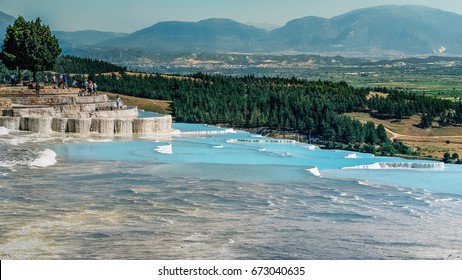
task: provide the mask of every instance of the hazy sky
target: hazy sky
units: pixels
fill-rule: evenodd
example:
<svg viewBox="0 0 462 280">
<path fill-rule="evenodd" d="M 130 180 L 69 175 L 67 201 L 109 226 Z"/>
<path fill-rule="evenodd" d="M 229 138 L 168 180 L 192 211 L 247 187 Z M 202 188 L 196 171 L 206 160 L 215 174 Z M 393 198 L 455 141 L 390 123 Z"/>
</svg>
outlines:
<svg viewBox="0 0 462 280">
<path fill-rule="evenodd" d="M 65 31 L 88 30 L 131 32 L 148 27 L 158 22 L 174 20 L 185 21 L 196 21 L 214 17 L 229 18 L 242 23 L 263 25 L 268 24 L 281 26 L 290 20 L 306 16 L 319 16 L 329 18 L 355 9 L 388 4 L 404 5 L 409 4 L 425 5 L 431 7 L 462 14 L 462 1 L 450 0 L 76 0 L 72 1 L 58 0 L 0 0 L 0 11 L 16 17 L 20 15 L 29 20 L 34 20 L 38 17 L 53 30 Z"/>
</svg>

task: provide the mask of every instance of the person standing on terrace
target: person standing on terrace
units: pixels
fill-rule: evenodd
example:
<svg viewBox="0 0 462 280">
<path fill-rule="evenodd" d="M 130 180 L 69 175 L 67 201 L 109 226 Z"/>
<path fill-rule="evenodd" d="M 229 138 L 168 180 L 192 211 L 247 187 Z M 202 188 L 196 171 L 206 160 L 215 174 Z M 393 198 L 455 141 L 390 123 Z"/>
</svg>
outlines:
<svg viewBox="0 0 462 280">
<path fill-rule="evenodd" d="M 120 109 L 121 107 L 121 99 L 118 94 L 116 97 L 116 105 L 117 109 Z"/>
<path fill-rule="evenodd" d="M 39 97 L 40 95 L 40 85 L 38 81 L 37 81 L 35 85 L 36 95 L 36 97 Z"/>
</svg>

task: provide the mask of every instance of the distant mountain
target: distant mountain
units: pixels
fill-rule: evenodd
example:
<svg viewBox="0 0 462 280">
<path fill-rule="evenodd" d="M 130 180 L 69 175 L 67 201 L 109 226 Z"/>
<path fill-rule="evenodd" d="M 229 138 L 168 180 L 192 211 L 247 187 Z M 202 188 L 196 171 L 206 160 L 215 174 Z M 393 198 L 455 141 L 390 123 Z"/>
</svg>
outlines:
<svg viewBox="0 0 462 280">
<path fill-rule="evenodd" d="M 290 51 L 305 52 L 351 54 L 382 56 L 390 54 L 403 54 L 407 55 L 424 54 L 432 54 L 446 51 L 451 54 L 462 54 L 462 16 L 457 14 L 423 6 L 411 5 L 403 6 L 387 5 L 356 10 L 329 19 L 311 16 L 293 20 L 289 22 L 284 26 L 270 31 L 239 23 L 228 19 L 210 19 L 197 22 L 162 22 L 125 36 L 98 43 L 97 46 L 124 48 L 153 49 L 164 51 L 217 52 L 271 52 Z"/>
<path fill-rule="evenodd" d="M 311 16 L 292 20 L 282 27 L 269 31 L 227 19 L 212 18 L 196 22 L 183 22 L 177 21 L 161 22 L 130 34 L 93 31 L 64 32 L 54 31 L 60 42 L 64 54 L 76 55 L 97 52 L 99 56 L 106 56 L 110 54 L 119 53 L 118 59 L 124 59 L 125 53 L 131 58 L 139 53 L 145 62 L 152 58 L 146 55 L 161 52 L 194 53 L 234 52 L 249 53 L 311 53 L 328 55 L 361 56 L 386 58 L 391 55 L 424 55 L 444 53 L 451 55 L 462 55 L 462 15 L 423 6 L 413 5 L 400 6 L 394 5 L 388 5 L 355 10 L 329 19 Z M 13 17 L 0 13 L 0 32 L 14 21 Z"/>
<path fill-rule="evenodd" d="M 163 51 L 208 51 L 212 52 L 221 51 L 234 51 L 238 52 L 253 51 L 263 51 L 269 49 L 268 38 L 268 33 L 266 30 L 239 23 L 229 19 L 222 19 L 214 18 L 195 22 L 181 22 L 177 21 L 161 22 L 149 27 L 135 32 L 124 37 L 113 39 L 97 44 L 99 46 L 105 46 L 123 48 L 134 48 L 157 49 Z"/>
<path fill-rule="evenodd" d="M 273 39 L 282 43 L 281 48 L 303 51 L 372 52 L 394 52 L 408 54 L 431 54 L 441 52 L 445 50 L 453 54 L 462 54 L 462 16 L 457 14 L 427 7 L 411 5 L 405 6 L 388 5 L 357 10 L 329 19 L 314 17 L 305 17 L 288 22 L 285 26 L 271 32 Z"/>
<path fill-rule="evenodd" d="M 58 38 L 60 45 L 64 48 L 72 46 L 88 46 L 96 44 L 110 39 L 122 37 L 127 35 L 126 33 L 104 32 L 92 30 L 87 30 L 83 31 L 77 31 L 73 32 L 61 31 L 53 31 L 52 33 Z"/>
<path fill-rule="evenodd" d="M 8 26 L 13 24 L 15 20 L 15 17 L 12 16 L 4 13 L 0 11 L 0 39 L 2 43 L 6 32 L 6 30 Z"/>
</svg>

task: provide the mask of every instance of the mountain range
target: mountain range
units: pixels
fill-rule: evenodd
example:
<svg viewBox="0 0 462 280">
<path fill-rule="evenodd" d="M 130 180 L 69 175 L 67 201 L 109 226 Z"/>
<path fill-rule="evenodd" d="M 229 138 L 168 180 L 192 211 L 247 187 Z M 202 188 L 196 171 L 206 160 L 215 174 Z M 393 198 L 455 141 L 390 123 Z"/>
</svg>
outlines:
<svg viewBox="0 0 462 280">
<path fill-rule="evenodd" d="M 68 32 L 64 31 L 51 31 L 57 37 L 62 48 L 66 49 L 71 47 L 93 45 L 110 39 L 122 37 L 129 34 L 124 33 L 108 32 L 104 32 L 92 30 L 85 30 L 83 31 Z"/>
<path fill-rule="evenodd" d="M 446 53 L 453 55 L 462 55 L 462 15 L 418 5 L 399 6 L 395 5 L 388 5 L 355 10 L 329 19 L 311 16 L 292 20 L 282 27 L 269 31 L 227 19 L 212 18 L 196 22 L 185 22 L 177 21 L 161 22 L 129 34 L 108 32 L 90 31 L 67 32 L 53 31 L 59 40 L 64 52 L 70 54 L 82 52 L 89 52 L 93 49 L 101 50 L 130 49 L 139 51 L 180 52 L 230 52 L 253 53 L 293 53 L 337 54 L 353 56 L 385 57 L 389 55 L 414 55 Z M 14 17 L 0 13 L 0 36 L 4 36 L 5 27 L 14 21 Z"/>
</svg>

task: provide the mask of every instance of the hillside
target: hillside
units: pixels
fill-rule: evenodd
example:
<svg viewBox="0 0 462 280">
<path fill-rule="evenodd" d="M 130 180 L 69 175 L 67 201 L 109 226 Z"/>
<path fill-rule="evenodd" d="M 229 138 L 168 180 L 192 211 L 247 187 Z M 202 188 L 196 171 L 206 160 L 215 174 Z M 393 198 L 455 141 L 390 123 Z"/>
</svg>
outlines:
<svg viewBox="0 0 462 280">
<path fill-rule="evenodd" d="M 265 50 L 269 47 L 266 41 L 268 40 L 268 32 L 249 25 L 242 24 L 228 19 L 220 19 L 217 18 L 204 20 L 197 22 L 184 22 L 174 21 L 158 23 L 150 27 L 135 32 L 124 37 L 108 40 L 97 45 L 99 46 L 125 48 L 144 48 L 155 49 L 165 51 L 202 51 L 206 50 L 213 51 L 239 51 L 243 52 L 251 50 L 256 51 L 261 51 Z"/>
<path fill-rule="evenodd" d="M 294 20 L 287 23 L 284 27 L 275 30 L 271 33 L 278 41 L 282 42 L 284 47 L 302 51 L 326 51 L 371 53 L 376 52 L 415 54 L 425 54 L 438 53 L 444 49 L 451 53 L 462 54 L 462 33 L 459 27 L 462 23 L 462 16 L 457 14 L 427 7 L 410 5 L 402 6 L 389 5 L 357 10 L 329 19 L 309 17 Z"/>
<path fill-rule="evenodd" d="M 458 27 L 462 25 L 462 16 L 457 14 L 423 6 L 409 5 L 405 6 L 387 5 L 356 10 L 329 19 L 311 16 L 290 21 L 283 27 L 270 31 L 263 30 L 227 19 L 210 19 L 197 22 L 162 22 L 120 38 L 112 39 L 98 44 L 98 46 L 126 48 L 149 49 L 177 51 L 225 52 L 251 52 L 249 53 L 292 51 L 303 52 L 332 53 L 370 56 L 432 54 L 444 52 L 452 54 L 462 54 L 462 30 Z"/>
<path fill-rule="evenodd" d="M 70 46 L 74 46 L 78 45 L 83 46 L 93 45 L 101 42 L 115 38 L 121 37 L 127 35 L 126 33 L 104 32 L 92 30 L 85 30 L 83 31 L 68 32 L 66 31 L 53 31 L 53 33 L 58 39 L 62 47 Z"/>
</svg>

